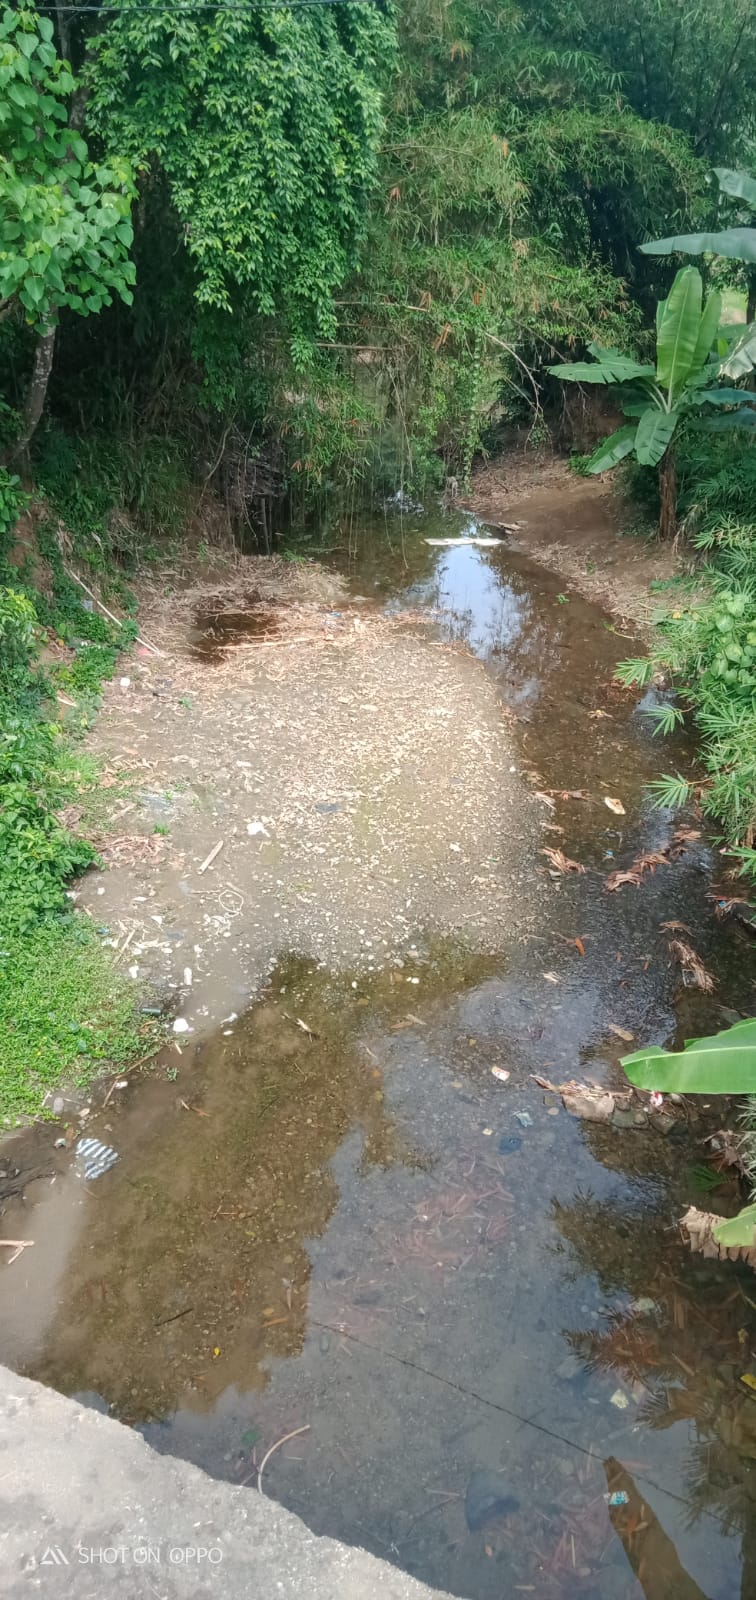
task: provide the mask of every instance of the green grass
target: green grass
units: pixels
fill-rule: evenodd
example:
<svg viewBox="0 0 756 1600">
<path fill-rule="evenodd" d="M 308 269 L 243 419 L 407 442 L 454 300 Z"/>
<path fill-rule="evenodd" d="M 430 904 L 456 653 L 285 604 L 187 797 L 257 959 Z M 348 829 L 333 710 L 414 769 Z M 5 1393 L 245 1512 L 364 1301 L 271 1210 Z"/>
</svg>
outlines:
<svg viewBox="0 0 756 1600">
<path fill-rule="evenodd" d="M 0 1031 L 2 1054 L 0 1061 L 0 1117 L 6 1124 L 39 1115 L 46 1092 L 62 1085 L 85 1086 L 107 1066 L 116 1067 L 144 1054 L 161 1037 L 158 1023 L 139 1014 L 139 994 L 133 982 L 113 969 L 111 952 L 104 951 L 94 929 L 84 916 L 43 921 L 23 936 L 14 935 L 10 949 L 0 951 Z"/>
</svg>

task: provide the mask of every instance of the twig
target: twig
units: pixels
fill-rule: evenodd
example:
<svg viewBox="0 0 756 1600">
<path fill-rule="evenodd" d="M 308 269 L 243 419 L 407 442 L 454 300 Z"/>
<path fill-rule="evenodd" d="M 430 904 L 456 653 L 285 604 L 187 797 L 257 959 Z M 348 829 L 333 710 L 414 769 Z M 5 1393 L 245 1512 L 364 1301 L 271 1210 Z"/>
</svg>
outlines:
<svg viewBox="0 0 756 1600">
<path fill-rule="evenodd" d="M 293 1438 L 311 1429 L 309 1424 L 291 1431 L 274 1443 L 266 1453 L 262 1461 L 258 1470 L 258 1491 L 262 1493 L 262 1483 L 263 1473 L 266 1465 L 271 1456 L 284 1444 Z"/>
<path fill-rule="evenodd" d="M 124 627 L 123 622 L 112 613 L 89 587 L 71 568 L 63 567 L 69 577 L 80 586 L 109 619 L 119 627 Z M 136 634 L 137 641 L 146 649 L 157 656 L 163 657 L 164 653 L 140 635 Z"/>
<path fill-rule="evenodd" d="M 0 1240 L 0 1247 L 12 1249 L 13 1253 L 5 1264 L 9 1266 L 18 1258 L 26 1248 L 33 1246 L 34 1241 L 24 1240 Z"/>
<path fill-rule="evenodd" d="M 213 848 L 202 863 L 197 870 L 199 874 L 203 874 L 212 864 L 220 852 L 224 844 L 224 839 L 221 839 Z"/>
<path fill-rule="evenodd" d="M 100 1109 L 103 1110 L 107 1107 L 117 1084 L 124 1076 L 132 1072 L 162 1052 L 166 1042 L 164 1040 L 160 1045 L 119 1072 L 113 1080 L 109 1088 L 106 1096 Z"/>
</svg>

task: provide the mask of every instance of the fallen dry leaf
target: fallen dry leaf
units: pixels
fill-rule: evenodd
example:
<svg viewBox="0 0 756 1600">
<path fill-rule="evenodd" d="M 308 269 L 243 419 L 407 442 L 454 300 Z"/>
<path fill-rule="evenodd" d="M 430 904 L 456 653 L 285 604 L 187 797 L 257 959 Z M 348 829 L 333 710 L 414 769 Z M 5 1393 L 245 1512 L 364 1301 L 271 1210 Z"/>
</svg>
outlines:
<svg viewBox="0 0 756 1600">
<path fill-rule="evenodd" d="M 611 720 L 611 715 L 605 711 L 598 708 L 589 713 L 590 718 L 595 720 L 602 719 L 606 719 Z"/>
<path fill-rule="evenodd" d="M 621 800 L 615 797 L 604 796 L 604 803 L 615 815 L 626 815 L 625 808 Z"/>
<path fill-rule="evenodd" d="M 584 866 L 568 857 L 561 850 L 551 847 L 543 847 L 540 852 L 546 857 L 557 870 L 563 873 L 575 873 L 582 874 L 586 871 Z"/>
<path fill-rule="evenodd" d="M 552 971 L 542 973 L 544 978 L 551 983 L 558 984 L 561 980 L 557 974 Z"/>
<path fill-rule="evenodd" d="M 614 892 L 625 884 L 630 883 L 636 886 L 641 882 L 642 877 L 645 872 L 653 873 L 658 865 L 668 865 L 670 858 L 666 853 L 650 851 L 640 853 L 635 859 L 629 868 L 618 870 L 608 875 L 605 884 L 607 891 Z"/>
<path fill-rule="evenodd" d="M 630 1042 L 634 1040 L 635 1036 L 632 1032 L 616 1024 L 610 1022 L 607 1025 L 610 1031 L 625 1042 Z"/>
<path fill-rule="evenodd" d="M 581 957 L 585 957 L 585 947 L 582 939 L 578 935 L 573 942 Z"/>
<path fill-rule="evenodd" d="M 680 1220 L 680 1226 L 684 1237 L 689 1242 L 692 1251 L 702 1253 L 705 1258 L 743 1260 L 749 1264 L 752 1268 L 756 1268 L 756 1229 L 754 1233 L 754 1244 L 750 1247 L 727 1247 L 717 1243 L 713 1236 L 713 1230 L 722 1220 L 721 1216 L 701 1211 L 691 1206 Z"/>
<path fill-rule="evenodd" d="M 681 967 L 684 981 L 690 986 L 698 988 L 703 992 L 712 992 L 717 985 L 713 975 L 709 973 L 701 959 L 693 948 L 682 940 L 676 939 L 670 939 L 667 944 L 673 959 L 677 960 Z"/>
</svg>

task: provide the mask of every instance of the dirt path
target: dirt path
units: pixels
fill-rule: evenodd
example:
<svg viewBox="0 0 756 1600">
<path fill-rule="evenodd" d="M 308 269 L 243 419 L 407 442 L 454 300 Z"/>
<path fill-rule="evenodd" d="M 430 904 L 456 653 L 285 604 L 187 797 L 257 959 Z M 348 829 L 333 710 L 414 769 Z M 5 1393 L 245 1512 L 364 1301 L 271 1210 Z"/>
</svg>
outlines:
<svg viewBox="0 0 756 1600">
<path fill-rule="evenodd" d="M 527 925 L 535 904 L 532 886 L 525 895 L 527 843 L 539 833 L 539 808 L 519 774 L 492 683 L 481 665 L 462 652 L 438 643 L 413 615 L 388 617 L 372 605 L 344 602 L 342 580 L 315 568 L 250 557 L 223 578 L 142 595 L 141 628 L 163 653 L 162 659 L 142 653 L 110 687 L 91 743 L 112 785 L 112 805 L 105 789 L 101 839 L 107 870 L 86 876 L 80 901 L 108 927 L 126 968 L 161 999 L 172 996 L 195 1028 L 242 1008 L 280 952 L 295 951 L 335 968 L 368 969 L 406 958 L 421 935 L 454 932 L 478 947 L 495 948 Z"/>
<path fill-rule="evenodd" d="M 512 545 L 564 577 L 587 598 L 645 629 L 655 608 L 648 586 L 668 579 L 681 569 L 681 558 L 654 540 L 648 541 L 636 535 L 621 535 L 626 513 L 608 478 L 582 478 L 570 472 L 562 458 L 547 457 L 541 460 L 519 454 L 482 468 L 474 477 L 471 496 L 463 503 L 490 524 L 519 524 Z"/>
</svg>

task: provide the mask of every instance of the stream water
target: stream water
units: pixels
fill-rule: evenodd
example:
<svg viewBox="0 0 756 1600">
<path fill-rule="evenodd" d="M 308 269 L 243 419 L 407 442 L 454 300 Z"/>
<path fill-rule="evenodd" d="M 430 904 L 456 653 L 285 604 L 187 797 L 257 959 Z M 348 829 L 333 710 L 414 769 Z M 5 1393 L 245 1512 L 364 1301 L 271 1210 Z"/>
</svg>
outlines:
<svg viewBox="0 0 756 1600">
<path fill-rule="evenodd" d="M 606 873 L 671 842 L 676 819 L 651 808 L 643 787 L 664 766 L 686 764 L 684 747 L 659 749 L 636 702 L 611 684 L 615 661 L 635 650 L 603 614 L 511 548 L 429 548 L 421 534 L 465 532 L 462 517 L 415 526 L 412 519 L 365 525 L 349 549 L 334 555 L 357 595 L 432 612 L 439 635 L 477 653 L 494 676 L 521 768 L 552 801 L 547 842 L 586 866 L 583 874 L 551 879 L 551 913 L 535 935 L 482 957 L 453 940 L 423 940 L 403 966 L 368 974 L 331 974 L 285 952 L 257 1003 L 182 1059 L 178 1117 L 173 1069 L 156 1071 L 87 1127 L 119 1149 L 118 1166 L 85 1188 L 45 1127 L 0 1150 L 0 1193 L 25 1192 L 13 1225 L 36 1243 L 2 1280 L 0 1359 L 137 1427 L 156 1449 L 188 1457 L 219 1477 L 254 1485 L 269 1446 L 294 1433 L 265 1466 L 264 1488 L 316 1529 L 365 1546 L 433 1584 L 473 1600 L 526 1595 L 545 1600 L 752 1600 L 756 1591 L 756 1402 L 741 1377 L 756 1366 L 756 1282 L 747 1271 L 694 1258 L 682 1246 L 675 1221 L 688 1204 L 709 1205 L 699 1174 L 712 1124 L 686 1115 L 669 1134 L 576 1122 L 531 1075 L 620 1083 L 623 1034 L 659 1042 L 722 1026 L 722 1005 L 747 1012 L 753 1003 L 748 935 L 713 919 L 710 846 L 699 838 L 641 884 L 607 894 Z M 678 919 L 720 982 L 713 996 L 683 986 L 660 924 Z M 625 814 L 612 814 L 603 797 L 620 798 Z"/>
</svg>

